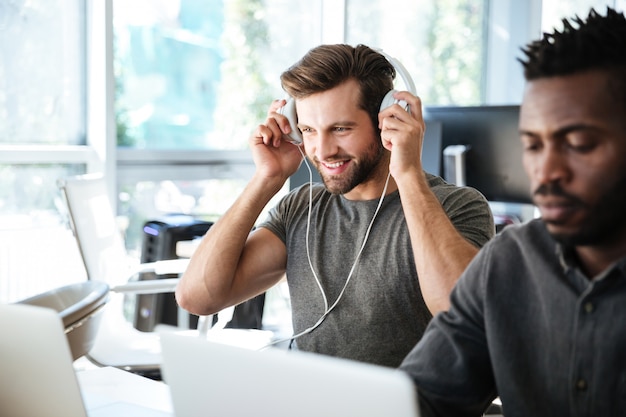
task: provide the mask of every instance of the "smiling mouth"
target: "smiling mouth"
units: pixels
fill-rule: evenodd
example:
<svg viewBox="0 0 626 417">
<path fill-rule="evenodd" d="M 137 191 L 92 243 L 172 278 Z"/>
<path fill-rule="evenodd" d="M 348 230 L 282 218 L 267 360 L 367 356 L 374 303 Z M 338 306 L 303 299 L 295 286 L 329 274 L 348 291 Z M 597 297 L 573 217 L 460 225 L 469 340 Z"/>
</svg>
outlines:
<svg viewBox="0 0 626 417">
<path fill-rule="evenodd" d="M 323 165 L 327 168 L 331 169 L 335 169 L 340 167 L 346 163 L 345 161 L 337 161 L 339 162 L 327 163 L 323 163 Z"/>
</svg>

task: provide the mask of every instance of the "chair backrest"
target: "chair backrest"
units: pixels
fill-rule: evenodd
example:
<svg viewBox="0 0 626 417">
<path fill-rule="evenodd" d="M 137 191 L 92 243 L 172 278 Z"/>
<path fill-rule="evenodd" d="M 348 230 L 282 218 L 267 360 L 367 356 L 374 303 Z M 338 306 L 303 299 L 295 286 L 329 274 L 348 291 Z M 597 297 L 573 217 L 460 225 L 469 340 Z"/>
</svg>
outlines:
<svg viewBox="0 0 626 417">
<path fill-rule="evenodd" d="M 103 176 L 90 174 L 66 178 L 58 181 L 58 185 L 65 199 L 69 213 L 70 224 L 77 241 L 87 273 L 89 279 L 107 282 L 111 285 L 123 284 L 127 281 L 130 263 L 122 235 L 117 225 L 116 220 L 108 194 L 105 180 Z"/>
<path fill-rule="evenodd" d="M 61 319 L 65 330 L 65 334 L 74 360 L 88 353 L 93 346 L 109 294 L 109 288 L 106 283 L 94 281 L 84 281 L 49 290 L 43 293 L 22 300 L 17 303 L 22 304 L 48 308 L 57 312 Z"/>
<path fill-rule="evenodd" d="M 59 179 L 58 185 L 64 197 L 69 212 L 70 224 L 77 240 L 89 280 L 106 282 L 114 291 L 119 287 L 127 287 L 129 278 L 139 271 L 138 263 L 133 264 L 126 250 L 122 234 L 118 228 L 110 200 L 107 193 L 106 181 L 102 175 L 90 174 Z M 232 327 L 253 328 L 260 328 L 264 299 L 264 293 L 245 303 L 235 311 L 235 319 Z M 233 318 L 233 308 L 221 311 L 218 328 L 222 328 Z M 171 283 L 164 283 L 165 292 L 173 291 Z M 164 291 L 151 287 L 150 294 Z M 137 289 L 128 292 L 142 293 L 139 289 L 144 285 L 139 285 Z M 207 326 L 211 326 L 210 320 L 206 320 Z M 255 320 L 257 324 L 251 324 L 250 320 Z M 149 280 L 142 284 L 151 284 Z M 182 270 L 177 262 L 176 267 Z"/>
</svg>

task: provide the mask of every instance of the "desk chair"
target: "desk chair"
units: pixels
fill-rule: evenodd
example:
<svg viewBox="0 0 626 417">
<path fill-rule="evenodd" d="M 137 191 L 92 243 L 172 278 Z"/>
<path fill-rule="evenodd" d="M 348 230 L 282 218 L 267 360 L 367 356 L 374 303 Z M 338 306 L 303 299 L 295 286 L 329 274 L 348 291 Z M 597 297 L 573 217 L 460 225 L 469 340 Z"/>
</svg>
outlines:
<svg viewBox="0 0 626 417">
<path fill-rule="evenodd" d="M 160 378 L 160 365 L 162 361 L 159 336 L 156 332 L 142 332 L 134 328 L 124 315 L 124 294 L 154 294 L 174 291 L 179 278 L 144 281 L 131 281 L 139 272 L 153 272 L 158 275 L 182 273 L 188 263 L 186 259 L 169 260 L 140 264 L 131 260 L 126 251 L 123 238 L 119 231 L 108 195 L 105 180 L 101 175 L 85 175 L 61 179 L 57 182 L 68 208 L 70 225 L 77 241 L 89 281 L 104 282 L 110 287 L 110 297 L 93 346 L 85 356 L 92 362 L 100 366 L 112 366 L 155 378 Z M 212 315 L 200 320 L 198 324 L 204 334 L 212 323 Z M 223 322 L 232 316 L 232 309 L 227 309 L 221 314 L 220 326 L 224 326 Z"/>
<path fill-rule="evenodd" d="M 59 315 L 63 324 L 73 360 L 80 358 L 89 352 L 93 346 L 102 317 L 105 305 L 108 299 L 109 289 L 107 283 L 94 281 L 85 281 L 56 288 L 41 294 L 22 300 L 16 303 L 54 309 Z"/>
<path fill-rule="evenodd" d="M 67 206 L 71 228 L 75 236 L 84 264 L 89 279 L 107 282 L 114 290 L 117 285 L 120 291 L 124 291 L 124 285 L 128 284 L 129 279 L 142 272 L 154 272 L 158 274 L 175 273 L 182 273 L 186 267 L 188 260 L 182 259 L 159 261 L 153 263 L 139 264 L 131 259 L 126 251 L 123 238 L 117 226 L 116 220 L 107 192 L 105 180 L 100 174 L 69 177 L 59 180 L 58 184 Z M 175 279 L 152 284 L 152 290 L 160 289 L 164 292 L 169 292 L 174 290 L 177 280 Z M 133 290 L 140 291 L 141 287 L 151 285 L 136 283 Z M 146 293 L 154 292 L 146 289 Z"/>
</svg>

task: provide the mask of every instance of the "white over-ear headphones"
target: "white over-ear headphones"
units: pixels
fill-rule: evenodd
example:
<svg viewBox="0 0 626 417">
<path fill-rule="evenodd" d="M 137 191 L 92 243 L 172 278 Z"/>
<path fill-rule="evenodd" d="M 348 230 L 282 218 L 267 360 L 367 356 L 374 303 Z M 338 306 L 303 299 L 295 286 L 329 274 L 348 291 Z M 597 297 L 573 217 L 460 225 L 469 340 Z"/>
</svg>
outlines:
<svg viewBox="0 0 626 417">
<path fill-rule="evenodd" d="M 379 53 L 385 57 L 394 67 L 403 80 L 405 86 L 407 91 L 414 95 L 417 95 L 414 83 L 410 75 L 404 66 L 397 60 L 379 49 L 374 49 Z M 398 90 L 392 89 L 385 95 L 381 103 L 380 110 L 381 111 L 392 105 L 397 103 L 407 110 L 408 110 L 408 104 L 402 100 L 398 100 L 394 99 L 393 94 Z"/>
<path fill-rule="evenodd" d="M 290 142 L 297 145 L 301 144 L 303 140 L 302 135 L 297 126 L 297 117 L 294 99 L 290 97 L 285 105 L 278 110 L 279 113 L 285 116 L 288 120 L 291 128 L 291 132 L 288 136 Z M 382 55 L 391 63 L 403 80 L 406 90 L 416 96 L 415 85 L 410 75 L 403 65 L 397 60 L 379 49 L 374 50 Z M 391 89 L 384 97 L 381 103 L 380 110 L 381 111 L 394 104 L 398 104 L 408 111 L 408 104 L 402 100 L 396 100 L 392 95 L 398 90 Z"/>
</svg>

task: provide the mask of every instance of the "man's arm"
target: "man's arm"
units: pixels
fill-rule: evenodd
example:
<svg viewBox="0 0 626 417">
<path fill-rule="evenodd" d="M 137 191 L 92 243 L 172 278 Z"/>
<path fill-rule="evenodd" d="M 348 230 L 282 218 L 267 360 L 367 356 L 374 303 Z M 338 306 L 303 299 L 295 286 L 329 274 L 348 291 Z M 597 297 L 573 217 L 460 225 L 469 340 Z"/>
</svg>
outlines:
<svg viewBox="0 0 626 417">
<path fill-rule="evenodd" d="M 485 266 L 485 256 L 480 253 L 466 270 L 451 294 L 451 306 L 449 310 L 438 315 L 431 320 L 422 338 L 400 365 L 400 369 L 408 374 L 413 380 L 416 386 L 421 413 L 424 417 L 441 416 L 477 417 L 482 415 L 497 395 L 484 322 L 485 313 L 483 283 L 478 281 L 489 273 Z"/>
<path fill-rule="evenodd" d="M 274 194 L 262 186 L 256 186 L 254 178 L 229 210 L 210 228 L 192 257 L 188 267 L 181 279 L 176 290 L 176 299 L 180 306 L 186 310 L 199 315 L 213 314 L 228 306 L 235 305 L 263 292 L 279 281 L 284 273 L 286 262 L 286 250 L 282 241 L 267 229 L 258 229 L 251 233 L 255 221 L 265 205 Z"/>
<path fill-rule="evenodd" d="M 290 175 L 297 170 L 302 158 L 297 147 L 283 140 L 282 135 L 290 131 L 289 123 L 284 117 L 274 112 L 280 103 L 275 102 L 270 109 L 269 116 L 265 124 L 259 126 L 249 140 L 256 168 L 255 174 L 235 203 L 208 231 L 192 258 L 176 289 L 176 299 L 181 307 L 195 314 L 202 315 L 212 314 L 226 307 L 238 304 L 266 290 L 280 280 L 284 273 L 286 265 L 286 249 L 284 243 L 269 230 L 261 228 L 251 233 L 254 224 L 265 206 L 280 189 Z"/>
<path fill-rule="evenodd" d="M 449 296 L 459 277 L 473 258 L 478 252 L 479 248 L 464 237 L 455 227 L 439 201 L 430 188 L 423 171 L 403 176 L 397 180 L 405 216 L 411 240 L 421 290 L 426 304 L 433 315 L 449 308 Z M 485 215 L 489 215 L 489 211 L 485 208 Z"/>
<path fill-rule="evenodd" d="M 395 97 L 409 102 L 411 115 L 401 111 L 397 105 L 381 112 L 381 136 L 385 147 L 391 150 L 390 171 L 398 187 L 411 240 L 421 291 L 426 304 L 433 315 L 449 308 L 449 295 L 458 278 L 475 255 L 479 248 L 465 238 L 455 227 L 439 201 L 430 188 L 423 169 L 420 158 L 425 128 L 419 99 L 405 92 L 399 92 Z M 487 206 L 485 210 L 486 215 L 491 216 Z"/>
</svg>

